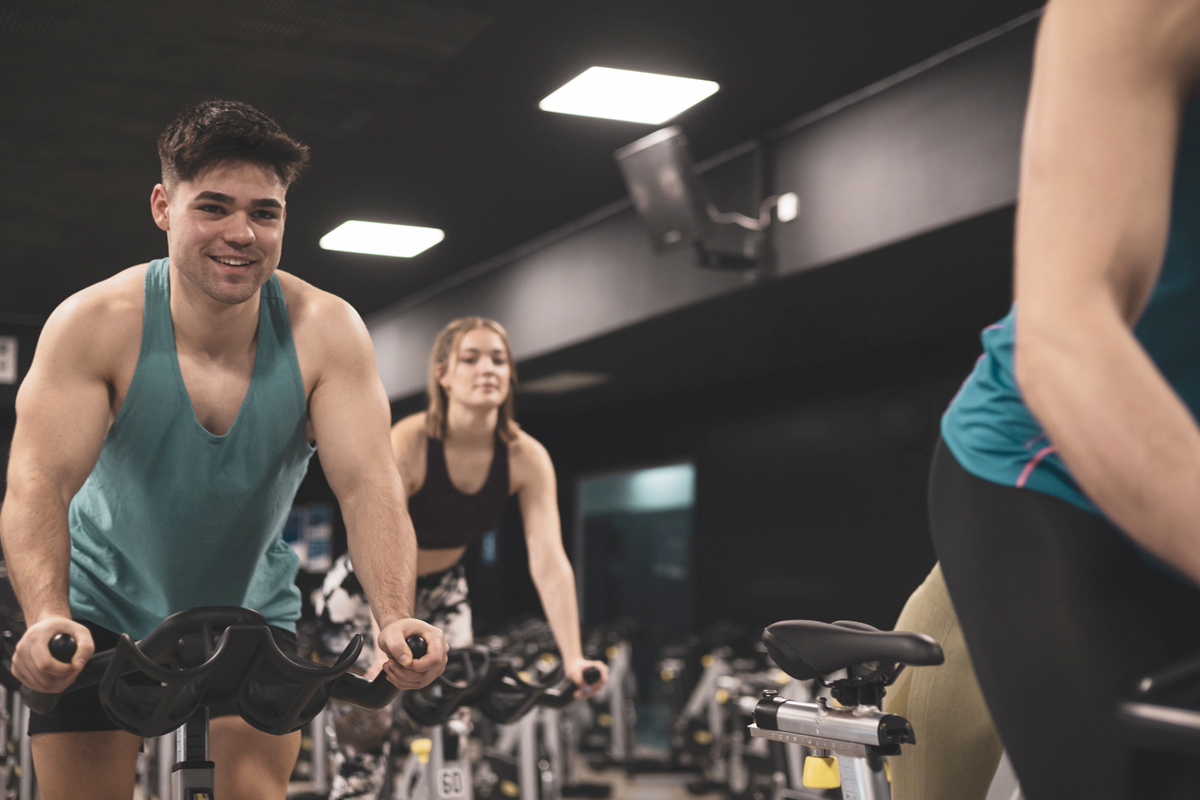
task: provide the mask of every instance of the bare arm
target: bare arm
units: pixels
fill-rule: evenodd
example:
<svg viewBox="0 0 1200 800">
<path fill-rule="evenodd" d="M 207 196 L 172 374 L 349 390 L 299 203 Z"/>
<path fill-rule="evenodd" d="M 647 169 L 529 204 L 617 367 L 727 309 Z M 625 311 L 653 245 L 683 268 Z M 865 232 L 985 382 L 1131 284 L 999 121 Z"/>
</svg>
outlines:
<svg viewBox="0 0 1200 800">
<path fill-rule="evenodd" d="M 98 319 L 77 301 L 68 301 L 51 316 L 43 330 L 31 368 L 17 395 L 17 420 L 8 468 L 7 490 L 0 516 L 0 535 L 11 582 L 30 628 L 19 644 L 12 671 L 23 683 L 40 691 L 60 691 L 70 684 L 92 652 L 93 645 L 87 629 L 70 621 L 68 590 L 70 548 L 67 507 L 98 459 L 110 418 L 109 386 L 104 376 L 92 326 Z M 79 646 L 72 666 L 53 661 L 46 650 L 49 639 L 59 632 L 74 634 Z"/>
<path fill-rule="evenodd" d="M 519 495 L 532 579 L 538 591 L 546 616 L 559 647 L 567 674 L 585 693 L 598 690 L 607 678 L 607 666 L 601 663 L 583 659 L 575 581 L 573 571 L 564 551 L 557 502 L 556 478 L 551 460 L 545 448 L 528 436 L 522 436 Z M 583 671 L 592 665 L 601 670 L 601 680 L 589 687 L 582 678 Z"/>
<path fill-rule="evenodd" d="M 392 680 L 403 688 L 419 688 L 436 678 L 445 664 L 445 644 L 440 630 L 412 618 L 415 592 L 416 541 L 399 473 L 392 459 L 389 443 L 390 414 L 386 396 L 377 373 L 371 343 L 364 325 L 353 310 L 342 301 L 329 297 L 326 303 L 335 307 L 322 310 L 322 337 L 329 349 L 308 404 L 322 465 L 339 502 L 346 524 L 351 560 L 381 629 L 376 644 L 394 659 L 386 668 Z M 413 662 L 404 638 L 415 633 L 427 640 L 428 656 Z"/>
<path fill-rule="evenodd" d="M 1200 3 L 1195 0 L 1051 0 L 1038 39 L 1031 97 L 1024 138 L 1016 249 L 1016 372 L 1024 397 L 1087 495 L 1131 537 L 1200 584 L 1200 428 L 1131 333 L 1159 275 L 1168 230 L 1171 190 L 1181 112 L 1200 66 Z"/>
</svg>

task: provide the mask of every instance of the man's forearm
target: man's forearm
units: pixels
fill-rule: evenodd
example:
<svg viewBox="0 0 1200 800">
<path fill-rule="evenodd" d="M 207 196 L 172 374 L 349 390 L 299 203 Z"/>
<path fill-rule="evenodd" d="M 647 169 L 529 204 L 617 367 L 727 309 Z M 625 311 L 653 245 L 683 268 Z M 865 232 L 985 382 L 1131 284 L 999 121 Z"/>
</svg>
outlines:
<svg viewBox="0 0 1200 800">
<path fill-rule="evenodd" d="M 398 619 L 412 617 L 416 575 L 416 537 L 402 495 L 396 490 L 359 491 L 356 496 L 342 501 L 341 506 L 346 525 L 350 558 L 370 604 L 371 609 L 381 628 Z"/>
<path fill-rule="evenodd" d="M 53 491 L 39 492 L 36 487 L 26 485 L 24 480 L 11 481 L 0 514 L 0 533 L 9 579 L 28 624 L 53 616 L 70 617 L 69 588 L 70 539 L 66 507 Z"/>
</svg>

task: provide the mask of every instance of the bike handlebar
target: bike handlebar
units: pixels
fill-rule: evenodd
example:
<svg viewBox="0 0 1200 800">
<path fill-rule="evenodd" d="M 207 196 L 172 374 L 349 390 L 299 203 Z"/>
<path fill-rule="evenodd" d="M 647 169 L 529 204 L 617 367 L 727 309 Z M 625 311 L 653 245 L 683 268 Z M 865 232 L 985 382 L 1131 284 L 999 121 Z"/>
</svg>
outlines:
<svg viewBox="0 0 1200 800">
<path fill-rule="evenodd" d="M 72 635 L 65 633 L 60 633 L 51 638 L 49 645 L 49 650 L 52 656 L 57 660 L 63 663 L 71 663 L 77 649 L 77 643 Z"/>
<path fill-rule="evenodd" d="M 493 655 L 487 648 L 476 646 L 450 650 L 446 671 L 425 689 L 406 693 L 403 699 L 404 707 L 410 718 L 424 726 L 442 725 L 459 707 L 476 706 L 494 722 L 510 723 L 521 717 L 536 705 L 553 708 L 562 708 L 574 701 L 576 685 L 568 678 L 556 677 L 544 684 L 534 681 L 527 675 L 517 670 L 507 658 Z M 583 673 L 584 682 L 596 684 L 602 676 L 599 668 L 589 667 Z"/>
<path fill-rule="evenodd" d="M 421 658 L 427 654 L 427 642 L 419 635 L 414 634 L 406 637 L 406 643 L 412 654 L 412 658 L 416 660 Z"/>
<path fill-rule="evenodd" d="M 362 635 L 355 635 L 332 667 L 325 667 L 284 654 L 271 637 L 265 618 L 252 610 L 230 607 L 210 607 L 173 614 L 138 643 L 123 634 L 114 649 L 94 653 L 67 692 L 98 684 L 102 707 L 121 728 L 140 736 L 153 737 L 179 726 L 202 706 L 231 700 L 240 715 L 258 729 L 277 734 L 287 733 L 307 723 L 332 697 L 374 710 L 386 706 L 400 692 L 382 672 L 373 682 L 349 672 L 364 645 Z M 36 692 L 22 685 L 21 694 L 31 710 L 44 714 L 54 709 L 60 695 Z M 69 663 L 78 646 L 69 634 L 58 634 L 50 641 L 50 652 L 58 660 Z M 414 634 L 405 641 L 416 659 L 428 653 L 427 642 Z M 139 672 L 156 680 L 152 685 L 129 685 L 122 677 Z"/>
</svg>

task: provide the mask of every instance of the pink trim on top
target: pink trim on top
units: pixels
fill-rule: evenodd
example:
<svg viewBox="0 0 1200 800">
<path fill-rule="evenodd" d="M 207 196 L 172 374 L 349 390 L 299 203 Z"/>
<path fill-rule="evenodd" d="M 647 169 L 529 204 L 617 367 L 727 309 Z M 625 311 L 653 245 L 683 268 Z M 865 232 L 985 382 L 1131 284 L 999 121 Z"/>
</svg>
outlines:
<svg viewBox="0 0 1200 800">
<path fill-rule="evenodd" d="M 1023 488 L 1031 473 L 1044 458 L 1054 452 L 1055 448 L 1051 445 L 1040 450 L 1026 465 L 1019 476 L 1015 484 L 1016 488 Z"/>
<path fill-rule="evenodd" d="M 1002 329 L 1005 327 L 1004 323 L 1000 322 L 999 323 L 995 323 L 984 328 L 983 332 Z"/>
<path fill-rule="evenodd" d="M 1046 438 L 1046 433 L 1042 432 L 1035 437 L 1026 442 L 1022 447 L 1027 450 L 1031 448 L 1034 444 Z"/>
</svg>

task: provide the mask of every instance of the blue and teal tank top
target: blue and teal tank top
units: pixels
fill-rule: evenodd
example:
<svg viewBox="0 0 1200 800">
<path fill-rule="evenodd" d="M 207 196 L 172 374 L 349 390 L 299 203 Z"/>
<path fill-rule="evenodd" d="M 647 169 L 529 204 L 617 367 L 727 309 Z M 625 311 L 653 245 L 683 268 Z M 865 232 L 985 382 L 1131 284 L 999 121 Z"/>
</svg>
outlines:
<svg viewBox="0 0 1200 800">
<path fill-rule="evenodd" d="M 1015 307 L 1004 319 L 982 331 L 983 354 L 942 418 L 941 432 L 948 448 L 966 470 L 981 478 L 1000 484 L 1046 492 L 1093 513 L 1100 513 L 1093 503 L 1085 496 L 1023 400 L 1013 371 Z M 1134 329 L 1135 336 L 1195 418 L 1200 412 L 1200 100 L 1193 99 L 1185 111 L 1176 163 L 1168 240 L 1161 272 L 1148 304 Z"/>
<path fill-rule="evenodd" d="M 245 606 L 260 611 L 271 624 L 293 631 L 302 603 L 294 581 L 300 561 L 281 537 L 283 525 L 314 448 L 307 441 L 306 399 L 281 286 L 275 275 L 261 288 L 256 354 L 250 385 L 232 427 L 223 435 L 214 435 L 198 423 L 179 368 L 171 313 L 168 259 L 152 261 L 145 274 L 143 328 L 139 357 L 127 395 L 105 439 L 96 465 L 68 508 L 71 537 L 70 604 L 74 616 L 139 639 L 173 612 L 205 605 Z"/>
</svg>

